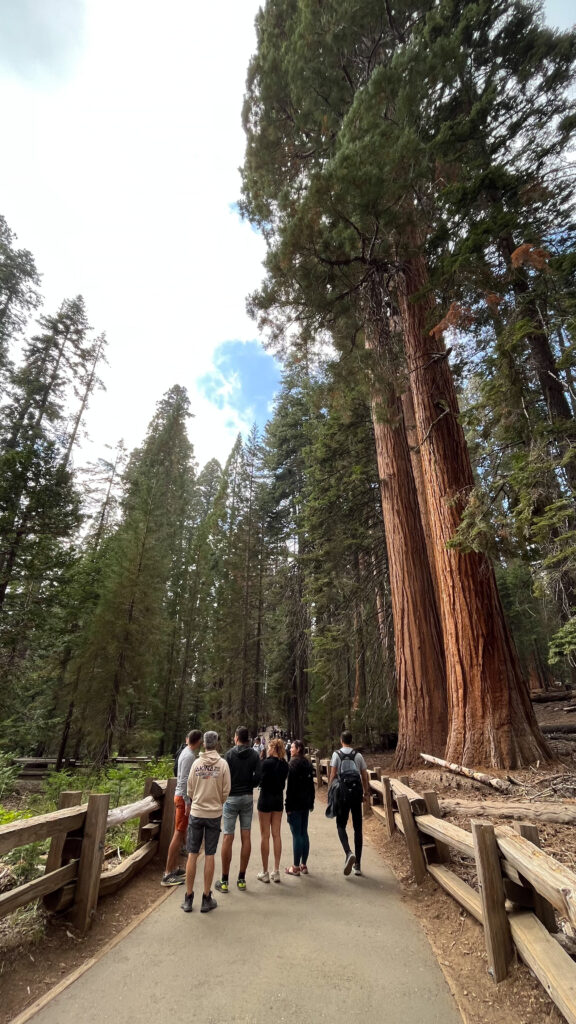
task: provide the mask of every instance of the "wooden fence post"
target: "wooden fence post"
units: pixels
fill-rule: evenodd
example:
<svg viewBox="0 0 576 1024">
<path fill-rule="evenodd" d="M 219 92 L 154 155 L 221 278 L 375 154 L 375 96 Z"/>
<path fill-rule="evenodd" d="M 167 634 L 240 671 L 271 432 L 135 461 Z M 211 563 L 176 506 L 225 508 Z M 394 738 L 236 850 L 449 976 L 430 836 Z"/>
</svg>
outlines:
<svg viewBox="0 0 576 1024">
<path fill-rule="evenodd" d="M 62 856 L 67 836 L 63 833 L 52 837 L 46 863 L 45 872 L 47 874 L 62 867 Z M 62 791 L 59 796 L 58 807 L 59 810 L 65 808 L 81 805 L 82 791 Z"/>
<path fill-rule="evenodd" d="M 513 954 L 513 948 L 509 924 L 505 908 L 505 895 L 498 848 L 493 825 L 479 821 L 471 821 L 477 871 L 482 901 L 484 931 L 489 966 L 488 970 L 496 983 L 507 977 L 509 963 Z"/>
<path fill-rule="evenodd" d="M 167 856 L 169 847 L 174 833 L 175 813 L 174 798 L 177 780 L 174 776 L 173 778 L 168 779 L 162 802 L 162 815 L 157 855 L 161 862 L 165 863 Z M 185 834 L 183 836 L 185 840 Z"/>
<path fill-rule="evenodd" d="M 534 900 L 534 912 L 543 925 L 549 932 L 554 933 L 558 930 L 554 908 L 551 903 L 538 893 L 521 874 L 522 883 L 532 889 Z M 538 830 L 537 826 L 533 824 L 516 822 L 515 827 L 521 836 L 531 842 L 538 848 L 540 848 L 540 843 Z"/>
<path fill-rule="evenodd" d="M 442 817 L 439 804 L 438 797 L 435 791 L 428 791 L 423 793 L 423 797 L 426 807 L 428 813 L 438 818 Z M 438 839 L 434 839 L 438 863 L 446 863 L 450 861 L 450 856 L 449 847 Z"/>
<path fill-rule="evenodd" d="M 100 877 L 103 861 L 110 794 L 91 794 L 88 801 L 79 868 L 74 911 L 74 923 L 80 931 L 85 932 L 89 927 L 97 905 Z"/>
<path fill-rule="evenodd" d="M 316 752 L 315 759 L 315 766 L 317 786 L 318 792 L 323 784 L 322 768 L 319 756 L 319 752 Z"/>
<path fill-rule="evenodd" d="M 381 781 L 383 789 L 383 801 L 386 819 L 387 828 L 389 836 L 391 838 L 396 830 L 394 818 L 394 813 L 390 780 L 389 776 L 381 775 Z"/>
<path fill-rule="evenodd" d="M 372 816 L 372 807 L 371 792 L 369 787 L 368 792 L 368 798 L 363 798 L 362 810 L 363 812 L 363 818 L 366 818 Z M 368 780 L 376 778 L 375 772 L 371 770 L 367 770 Z"/>
<path fill-rule="evenodd" d="M 427 870 L 424 855 L 420 843 L 418 830 L 413 816 L 412 811 L 408 797 L 404 795 L 398 795 L 396 799 L 404 830 L 405 838 L 408 846 L 408 850 L 413 871 L 417 884 L 421 884 L 427 876 Z"/>
<path fill-rule="evenodd" d="M 140 845 L 147 840 L 142 828 L 150 822 L 150 813 L 141 816 L 139 824 L 138 839 L 138 845 Z M 150 796 L 154 783 L 154 778 L 146 778 L 144 785 L 143 798 Z"/>
</svg>

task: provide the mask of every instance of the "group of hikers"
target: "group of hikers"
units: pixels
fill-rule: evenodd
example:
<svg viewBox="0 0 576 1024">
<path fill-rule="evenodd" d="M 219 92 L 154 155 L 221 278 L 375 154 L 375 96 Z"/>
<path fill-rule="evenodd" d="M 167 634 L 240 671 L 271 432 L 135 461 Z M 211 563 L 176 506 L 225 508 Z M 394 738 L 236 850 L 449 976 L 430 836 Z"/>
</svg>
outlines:
<svg viewBox="0 0 576 1024">
<path fill-rule="evenodd" d="M 281 824 L 284 806 L 292 835 L 293 860 L 284 873 L 294 877 L 308 874 L 309 839 L 308 822 L 315 801 L 314 770 L 306 755 L 303 740 L 293 739 L 288 752 L 284 740 L 275 735 L 268 740 L 264 758 L 251 742 L 248 729 L 241 725 L 235 731 L 234 744 L 222 757 L 218 752 L 219 737 L 215 731 L 192 730 L 178 759 L 175 798 L 175 827 L 161 884 L 167 886 L 185 884 L 185 894 L 181 907 L 186 912 L 192 912 L 198 855 L 204 841 L 204 879 L 201 912 L 206 913 L 218 907 L 212 892 L 217 846 L 222 831 L 221 874 L 214 887 L 220 893 L 228 893 L 233 844 L 238 818 L 240 830 L 240 860 L 236 886 L 241 891 L 247 890 L 246 874 L 251 853 L 251 830 L 254 790 L 259 787 L 257 806 L 260 827 L 262 868 L 256 876 L 261 883 L 280 883 L 280 864 L 282 851 Z M 362 836 L 362 802 L 369 799 L 368 775 L 364 757 L 352 748 L 352 734 L 345 730 L 341 736 L 341 748 L 333 753 L 330 768 L 327 815 L 336 818 L 338 835 L 345 854 L 343 874 L 361 876 Z M 186 838 L 187 861 L 185 870 L 177 866 L 184 834 Z M 350 847 L 346 828 L 351 813 L 354 835 L 354 853 Z M 270 838 L 272 838 L 273 867 L 270 871 Z"/>
</svg>

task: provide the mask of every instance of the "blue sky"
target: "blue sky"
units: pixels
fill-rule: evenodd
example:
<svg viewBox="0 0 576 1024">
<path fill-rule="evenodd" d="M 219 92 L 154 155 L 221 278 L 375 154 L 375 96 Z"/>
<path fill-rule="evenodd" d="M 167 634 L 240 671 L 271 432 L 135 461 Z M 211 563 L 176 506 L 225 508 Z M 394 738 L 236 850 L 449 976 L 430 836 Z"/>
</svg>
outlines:
<svg viewBox="0 0 576 1024">
<path fill-rule="evenodd" d="M 262 430 L 270 416 L 272 399 L 279 386 L 281 369 L 276 360 L 262 348 L 261 344 L 256 340 L 246 342 L 238 341 L 225 341 L 213 351 L 213 368 L 197 381 L 198 390 L 219 409 L 223 410 L 227 408 L 237 411 L 244 419 L 249 419 Z"/>
</svg>

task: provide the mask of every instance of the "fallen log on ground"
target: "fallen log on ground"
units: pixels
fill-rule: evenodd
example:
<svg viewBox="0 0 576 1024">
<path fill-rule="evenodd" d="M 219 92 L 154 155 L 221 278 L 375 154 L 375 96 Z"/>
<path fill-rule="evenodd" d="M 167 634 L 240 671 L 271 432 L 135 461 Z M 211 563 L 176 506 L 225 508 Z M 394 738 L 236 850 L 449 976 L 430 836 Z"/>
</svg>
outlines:
<svg viewBox="0 0 576 1024">
<path fill-rule="evenodd" d="M 440 809 L 444 813 L 508 818 L 516 820 L 529 821 L 541 821 L 562 824 L 576 824 L 576 801 L 570 802 L 514 802 L 510 801 L 502 802 L 464 800 L 445 798 L 439 798 Z"/>
<path fill-rule="evenodd" d="M 576 734 L 576 724 L 560 723 L 561 724 L 547 725 L 541 725 L 540 728 L 545 735 L 558 734 L 564 734 L 568 735 L 572 734 Z"/>
<path fill-rule="evenodd" d="M 457 774 L 470 778 L 485 785 L 488 785 L 501 792 L 509 792 L 511 787 L 508 781 L 495 777 L 491 777 L 484 773 L 476 771 L 454 763 L 450 763 L 442 759 L 427 754 L 421 753 L 420 755 L 424 760 Z"/>
<path fill-rule="evenodd" d="M 561 691 L 559 692 L 555 691 L 539 693 L 534 693 L 530 695 L 530 698 L 533 703 L 546 703 L 555 701 L 568 700 L 572 699 L 576 696 L 576 692 L 572 691 Z"/>
</svg>

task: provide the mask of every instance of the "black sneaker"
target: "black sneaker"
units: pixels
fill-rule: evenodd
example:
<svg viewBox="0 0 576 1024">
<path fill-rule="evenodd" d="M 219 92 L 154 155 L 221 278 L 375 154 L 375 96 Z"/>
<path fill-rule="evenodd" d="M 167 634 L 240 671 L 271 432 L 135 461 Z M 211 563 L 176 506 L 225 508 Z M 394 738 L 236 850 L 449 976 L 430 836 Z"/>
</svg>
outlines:
<svg viewBox="0 0 576 1024">
<path fill-rule="evenodd" d="M 193 908 L 193 903 L 194 893 L 189 894 L 187 892 L 181 905 L 181 909 L 186 913 L 192 912 Z"/>
<path fill-rule="evenodd" d="M 176 886 L 185 883 L 185 872 L 179 872 L 175 871 L 173 872 L 164 874 L 161 881 L 161 885 L 165 887 Z"/>
<path fill-rule="evenodd" d="M 201 909 L 201 913 L 206 913 L 216 908 L 218 904 L 216 900 L 212 896 L 211 892 L 207 895 L 203 894 L 202 901 Z"/>
<path fill-rule="evenodd" d="M 222 893 L 229 893 L 229 887 L 228 880 L 221 880 L 223 879 L 215 881 L 215 886 L 216 890 Z"/>
<path fill-rule="evenodd" d="M 346 857 L 345 864 L 343 871 L 344 875 L 348 876 L 351 872 L 352 868 L 355 863 L 356 859 L 353 853 L 349 852 Z"/>
</svg>

